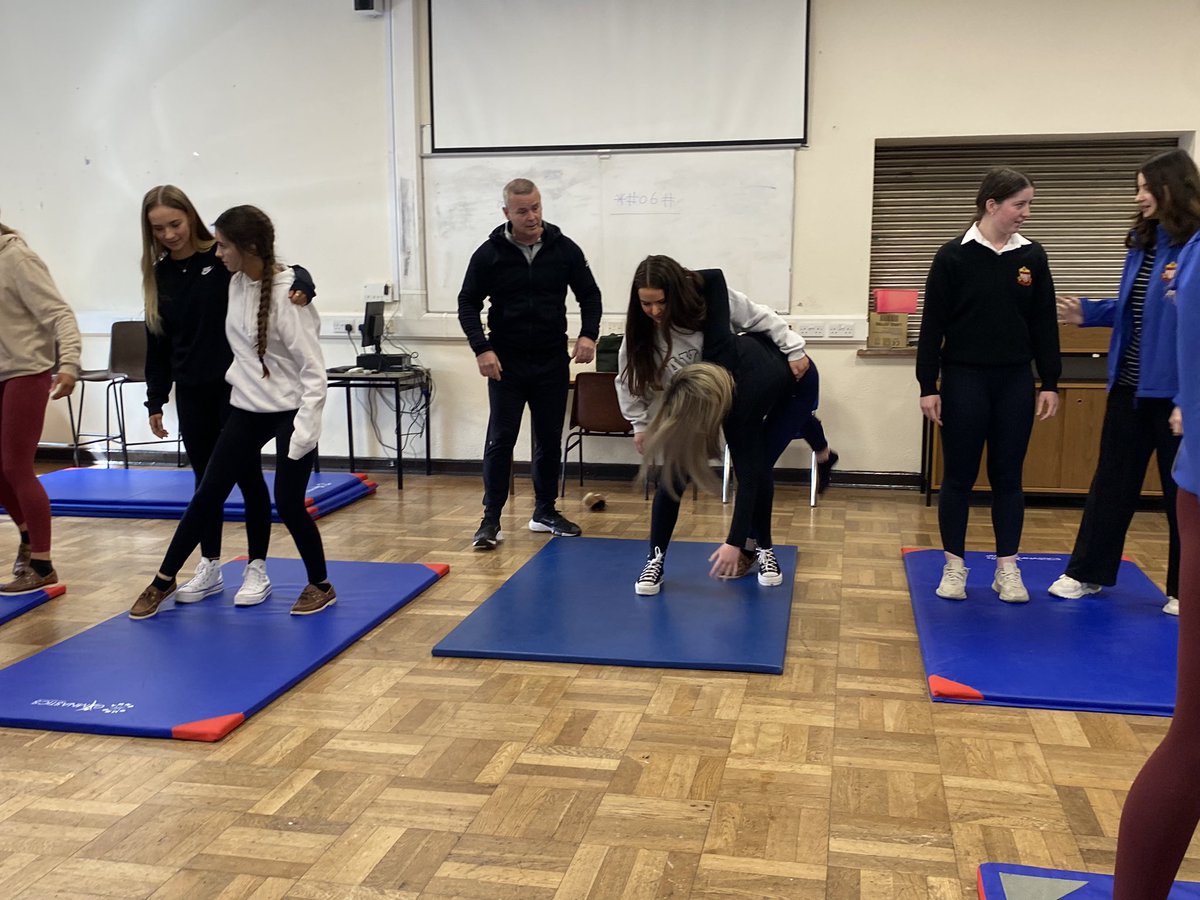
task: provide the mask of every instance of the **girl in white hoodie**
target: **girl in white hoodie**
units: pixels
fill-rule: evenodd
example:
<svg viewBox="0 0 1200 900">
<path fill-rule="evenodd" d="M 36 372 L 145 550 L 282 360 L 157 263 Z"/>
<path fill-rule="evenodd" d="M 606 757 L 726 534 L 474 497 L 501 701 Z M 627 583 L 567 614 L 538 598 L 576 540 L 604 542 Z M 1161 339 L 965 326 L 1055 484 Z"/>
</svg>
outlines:
<svg viewBox="0 0 1200 900">
<path fill-rule="evenodd" d="M 305 508 L 304 497 L 319 437 L 326 392 L 325 365 L 318 341 L 319 317 L 313 308 L 296 306 L 287 298 L 295 276 L 291 269 L 275 264 L 273 223 L 262 211 L 248 205 L 229 209 L 215 221 L 217 255 L 232 274 L 225 331 L 234 357 L 225 377 L 231 386 L 231 414 L 221 433 L 203 478 L 182 519 L 154 581 L 141 593 L 129 615 L 136 619 L 150 618 L 176 590 L 175 575 L 198 544 L 205 524 L 222 513 L 223 505 L 236 481 L 249 469 L 261 469 L 261 448 L 273 437 L 276 444 L 275 505 L 303 560 L 309 581 L 291 610 L 296 616 L 319 612 L 336 601 L 336 593 L 326 578 L 325 557 L 319 531 Z"/>
</svg>

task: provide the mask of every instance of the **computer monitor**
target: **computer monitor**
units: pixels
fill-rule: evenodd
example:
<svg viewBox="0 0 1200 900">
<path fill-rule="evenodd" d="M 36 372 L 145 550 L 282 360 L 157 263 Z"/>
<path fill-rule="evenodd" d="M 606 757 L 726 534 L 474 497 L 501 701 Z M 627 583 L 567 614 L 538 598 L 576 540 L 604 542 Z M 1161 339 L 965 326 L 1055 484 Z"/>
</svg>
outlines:
<svg viewBox="0 0 1200 900">
<path fill-rule="evenodd" d="M 369 301 L 365 303 L 364 319 L 360 329 L 362 340 L 362 348 L 374 348 L 376 354 L 382 353 L 382 343 L 385 331 L 384 303 L 380 301 Z"/>
</svg>

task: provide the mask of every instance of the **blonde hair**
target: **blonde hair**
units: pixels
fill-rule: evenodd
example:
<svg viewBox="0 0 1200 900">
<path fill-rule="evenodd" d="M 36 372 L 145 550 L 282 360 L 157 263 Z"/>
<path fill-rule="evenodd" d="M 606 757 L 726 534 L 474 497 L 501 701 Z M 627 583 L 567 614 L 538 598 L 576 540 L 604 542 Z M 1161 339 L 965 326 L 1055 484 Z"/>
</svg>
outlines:
<svg viewBox="0 0 1200 900">
<path fill-rule="evenodd" d="M 669 494 L 677 499 L 688 482 L 694 482 L 706 491 L 717 492 L 720 486 L 709 463 L 721 453 L 719 438 L 722 423 L 732 407 L 734 392 L 733 378 L 725 368 L 716 364 L 703 362 L 684 366 L 663 391 L 655 416 L 645 434 L 643 461 L 640 476 L 644 478 L 650 466 L 657 461 L 661 463 L 660 482 Z"/>
<path fill-rule="evenodd" d="M 151 210 L 161 206 L 178 210 L 187 216 L 192 244 L 195 251 L 202 252 L 211 248 L 214 242 L 212 235 L 201 220 L 196 209 L 184 192 L 176 186 L 168 184 L 151 188 L 143 197 L 141 208 L 141 225 L 143 250 L 141 262 L 142 280 L 146 325 L 153 333 L 160 334 L 162 329 L 155 272 L 156 265 L 168 251 L 155 237 L 148 217 Z"/>
</svg>

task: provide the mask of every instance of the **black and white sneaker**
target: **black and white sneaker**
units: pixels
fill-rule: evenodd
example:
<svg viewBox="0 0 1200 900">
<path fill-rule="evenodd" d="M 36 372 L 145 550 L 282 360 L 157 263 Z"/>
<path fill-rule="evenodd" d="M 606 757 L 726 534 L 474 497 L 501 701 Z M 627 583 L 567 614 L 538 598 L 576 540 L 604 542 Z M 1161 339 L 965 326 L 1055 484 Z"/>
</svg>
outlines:
<svg viewBox="0 0 1200 900">
<path fill-rule="evenodd" d="M 474 536 L 472 544 L 473 549 L 479 551 L 486 551 L 494 549 L 497 543 L 503 541 L 503 536 L 498 519 L 484 518 Z"/>
<path fill-rule="evenodd" d="M 757 548 L 757 553 L 759 569 L 757 577 L 759 584 L 763 586 L 777 586 L 782 584 L 783 578 L 782 572 L 772 548 Z"/>
<path fill-rule="evenodd" d="M 546 512 L 535 512 L 528 525 L 530 531 L 545 533 L 550 533 L 555 536 L 581 536 L 581 528 L 567 519 L 554 508 Z"/>
<path fill-rule="evenodd" d="M 659 593 L 663 577 L 664 553 L 656 546 L 652 555 L 648 557 L 646 564 L 635 584 L 635 591 L 638 595 L 651 596 Z"/>
</svg>

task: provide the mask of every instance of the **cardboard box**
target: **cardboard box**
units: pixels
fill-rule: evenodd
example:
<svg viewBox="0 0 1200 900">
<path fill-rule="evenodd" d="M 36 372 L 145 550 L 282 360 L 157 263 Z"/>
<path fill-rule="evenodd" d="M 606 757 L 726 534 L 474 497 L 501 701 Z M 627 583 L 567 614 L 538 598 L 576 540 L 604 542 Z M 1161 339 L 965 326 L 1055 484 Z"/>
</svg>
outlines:
<svg viewBox="0 0 1200 900">
<path fill-rule="evenodd" d="M 885 349 L 906 348 L 908 344 L 907 332 L 909 315 L 905 314 L 891 313 L 870 313 L 867 345 L 867 349 Z"/>
</svg>

